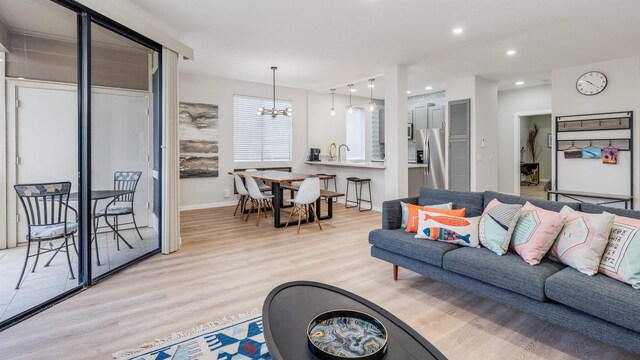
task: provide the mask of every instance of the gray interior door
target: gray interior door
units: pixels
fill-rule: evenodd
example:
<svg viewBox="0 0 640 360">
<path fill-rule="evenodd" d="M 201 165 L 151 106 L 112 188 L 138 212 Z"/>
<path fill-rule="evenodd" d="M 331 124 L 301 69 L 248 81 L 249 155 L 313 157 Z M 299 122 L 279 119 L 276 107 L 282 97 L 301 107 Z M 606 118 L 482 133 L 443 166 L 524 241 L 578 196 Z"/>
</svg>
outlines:
<svg viewBox="0 0 640 360">
<path fill-rule="evenodd" d="M 449 101 L 449 154 L 448 161 L 449 189 L 461 191 L 470 191 L 470 99 Z"/>
</svg>

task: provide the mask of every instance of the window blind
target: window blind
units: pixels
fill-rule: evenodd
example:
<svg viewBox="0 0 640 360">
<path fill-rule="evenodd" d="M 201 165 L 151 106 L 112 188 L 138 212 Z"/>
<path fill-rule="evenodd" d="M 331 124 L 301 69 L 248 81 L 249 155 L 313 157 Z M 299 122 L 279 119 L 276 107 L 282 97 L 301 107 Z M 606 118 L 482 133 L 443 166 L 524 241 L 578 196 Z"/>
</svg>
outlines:
<svg viewBox="0 0 640 360">
<path fill-rule="evenodd" d="M 365 120 L 364 109 L 360 108 L 354 108 L 353 114 L 347 111 L 346 126 L 346 143 L 350 150 L 346 155 L 347 160 L 365 160 Z"/>
<path fill-rule="evenodd" d="M 270 110 L 273 106 L 273 99 L 238 95 L 234 95 L 234 161 L 240 162 L 245 161 L 292 161 L 292 118 L 280 115 L 273 119 L 270 115 L 258 116 L 256 111 L 260 106 Z M 276 100 L 276 109 L 283 109 L 293 106 L 290 100 Z"/>
</svg>

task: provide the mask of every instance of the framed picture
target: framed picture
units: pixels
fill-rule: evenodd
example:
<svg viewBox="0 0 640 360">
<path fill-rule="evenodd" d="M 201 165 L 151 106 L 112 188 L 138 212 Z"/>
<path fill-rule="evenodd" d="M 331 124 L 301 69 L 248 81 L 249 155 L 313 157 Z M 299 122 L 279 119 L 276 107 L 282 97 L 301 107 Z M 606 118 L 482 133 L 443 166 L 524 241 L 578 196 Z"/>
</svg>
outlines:
<svg viewBox="0 0 640 360">
<path fill-rule="evenodd" d="M 179 130 L 180 160 L 179 164 L 180 172 L 180 178 L 211 177 L 218 177 L 218 106 L 210 104 L 179 102 Z"/>
<path fill-rule="evenodd" d="M 548 148 L 552 148 L 552 134 L 550 133 L 549 132 L 547 138 L 548 142 Z"/>
</svg>

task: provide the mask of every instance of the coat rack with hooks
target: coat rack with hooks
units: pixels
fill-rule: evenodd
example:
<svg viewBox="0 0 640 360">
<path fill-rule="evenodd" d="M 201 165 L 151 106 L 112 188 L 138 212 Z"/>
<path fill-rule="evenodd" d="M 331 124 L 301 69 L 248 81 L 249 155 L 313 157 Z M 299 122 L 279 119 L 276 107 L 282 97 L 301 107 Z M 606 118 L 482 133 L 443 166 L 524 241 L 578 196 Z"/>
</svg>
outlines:
<svg viewBox="0 0 640 360">
<path fill-rule="evenodd" d="M 555 120 L 555 172 L 553 190 L 549 194 L 554 194 L 557 201 L 559 196 L 568 197 L 567 194 L 578 191 L 588 198 L 590 194 L 598 193 L 599 199 L 608 194 L 602 194 L 603 184 L 612 199 L 622 196 L 626 196 L 633 209 L 634 177 L 633 124 L 633 111 L 616 112 L 585 114 L 557 116 Z M 565 150 L 574 151 L 588 147 L 605 148 L 610 147 L 618 149 L 620 156 L 616 165 L 604 164 L 600 161 L 576 159 L 562 155 Z M 619 194 L 622 189 L 629 189 L 627 194 Z M 587 132 L 591 132 L 589 136 L 581 137 Z M 604 178 L 608 179 L 603 183 Z"/>
</svg>

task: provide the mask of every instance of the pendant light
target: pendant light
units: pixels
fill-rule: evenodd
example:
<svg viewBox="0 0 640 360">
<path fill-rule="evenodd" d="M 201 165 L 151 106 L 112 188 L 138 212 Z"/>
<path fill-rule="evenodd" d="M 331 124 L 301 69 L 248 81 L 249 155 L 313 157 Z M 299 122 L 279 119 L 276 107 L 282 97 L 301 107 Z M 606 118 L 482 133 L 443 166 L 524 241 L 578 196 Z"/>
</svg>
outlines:
<svg viewBox="0 0 640 360">
<path fill-rule="evenodd" d="M 262 116 L 266 113 L 270 114 L 274 119 L 279 115 L 283 115 L 288 117 L 292 117 L 292 108 L 288 107 L 282 110 L 276 109 L 276 102 L 275 91 L 276 87 L 275 82 L 275 73 L 278 68 L 272 65 L 271 69 L 273 73 L 273 107 L 269 112 L 263 107 L 259 107 L 257 110 L 257 115 Z"/>
<path fill-rule="evenodd" d="M 332 89 L 330 89 L 332 96 L 332 107 L 330 110 L 331 116 L 335 116 L 336 115 L 335 102 L 335 93 L 336 89 L 334 88 Z"/>
<path fill-rule="evenodd" d="M 354 109 L 352 105 L 352 98 L 353 86 L 355 85 L 351 84 L 346 85 L 349 87 L 349 98 L 350 102 L 347 108 L 348 113 L 353 113 L 354 111 Z"/>
<path fill-rule="evenodd" d="M 373 90 L 374 86 L 373 82 L 376 80 L 372 78 L 372 79 L 367 80 L 369 81 L 370 94 L 369 111 L 373 112 L 376 108 L 376 105 L 373 99 Z"/>
</svg>

